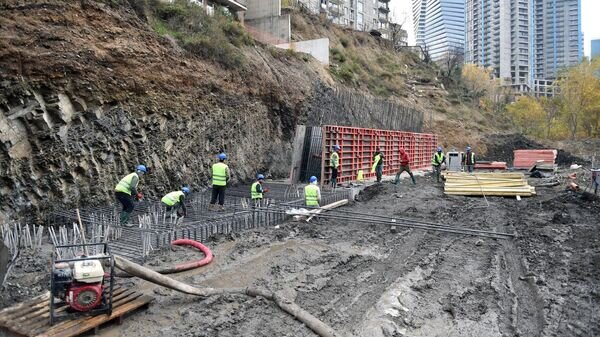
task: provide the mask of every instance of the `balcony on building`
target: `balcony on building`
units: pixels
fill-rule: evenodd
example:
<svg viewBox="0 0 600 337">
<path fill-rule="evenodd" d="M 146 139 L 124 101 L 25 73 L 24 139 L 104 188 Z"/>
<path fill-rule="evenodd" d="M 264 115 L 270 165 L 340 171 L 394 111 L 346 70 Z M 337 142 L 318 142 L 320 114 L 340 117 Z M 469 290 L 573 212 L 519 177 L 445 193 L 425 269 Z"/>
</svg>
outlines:
<svg viewBox="0 0 600 337">
<path fill-rule="evenodd" d="M 208 2 L 219 4 L 227 8 L 231 11 L 234 12 L 242 12 L 247 10 L 247 0 L 212 0 Z"/>
</svg>

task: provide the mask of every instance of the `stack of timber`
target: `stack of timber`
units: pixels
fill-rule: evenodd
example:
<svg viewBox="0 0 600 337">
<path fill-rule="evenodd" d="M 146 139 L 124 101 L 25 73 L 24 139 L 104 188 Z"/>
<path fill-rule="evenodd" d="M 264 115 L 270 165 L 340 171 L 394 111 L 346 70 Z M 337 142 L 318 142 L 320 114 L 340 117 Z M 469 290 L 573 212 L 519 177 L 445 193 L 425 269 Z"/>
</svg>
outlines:
<svg viewBox="0 0 600 337">
<path fill-rule="evenodd" d="M 444 174 L 446 182 L 444 187 L 445 194 L 452 195 L 483 196 L 519 196 L 523 197 L 535 195 L 535 188 L 529 185 L 523 173 L 482 173 L 470 174 L 458 172 L 448 172 Z"/>
</svg>

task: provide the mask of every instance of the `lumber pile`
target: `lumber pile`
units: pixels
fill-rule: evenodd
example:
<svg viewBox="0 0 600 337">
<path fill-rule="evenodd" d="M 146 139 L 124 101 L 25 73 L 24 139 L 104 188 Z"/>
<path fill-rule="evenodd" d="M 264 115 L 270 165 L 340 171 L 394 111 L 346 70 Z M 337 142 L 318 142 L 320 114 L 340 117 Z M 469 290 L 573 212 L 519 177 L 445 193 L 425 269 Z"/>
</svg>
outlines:
<svg viewBox="0 0 600 337">
<path fill-rule="evenodd" d="M 535 188 L 529 185 L 523 173 L 482 173 L 470 174 L 458 172 L 447 172 L 444 176 L 446 181 L 444 188 L 445 194 L 452 195 L 483 196 L 520 196 L 522 197 L 536 195 Z"/>
</svg>

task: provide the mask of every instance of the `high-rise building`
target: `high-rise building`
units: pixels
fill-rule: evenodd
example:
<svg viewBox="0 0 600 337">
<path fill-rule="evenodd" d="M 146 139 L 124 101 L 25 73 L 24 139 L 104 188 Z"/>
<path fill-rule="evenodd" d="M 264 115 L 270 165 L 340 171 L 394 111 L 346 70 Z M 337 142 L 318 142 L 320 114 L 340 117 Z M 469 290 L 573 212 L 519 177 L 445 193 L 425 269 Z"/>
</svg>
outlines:
<svg viewBox="0 0 600 337">
<path fill-rule="evenodd" d="M 328 18 L 337 24 L 349 27 L 356 30 L 364 31 L 377 30 L 381 31 L 385 37 L 388 29 L 389 0 L 300 0 L 298 1 L 315 13 L 320 11 L 327 13 Z"/>
<path fill-rule="evenodd" d="M 444 59 L 450 53 L 458 52 L 462 54 L 464 49 L 465 19 L 465 4 L 464 0 L 413 0 L 413 20 L 416 36 L 416 43 L 427 50 L 432 60 L 437 61 Z"/>
<path fill-rule="evenodd" d="M 581 28 L 581 0 L 534 0 L 534 18 L 533 45 L 535 53 L 534 58 L 534 65 L 532 77 L 535 80 L 552 80 L 556 79 L 558 72 L 565 67 L 575 65 L 580 62 L 583 56 L 583 38 Z"/>
<path fill-rule="evenodd" d="M 591 41 L 591 54 L 590 54 L 592 59 L 596 57 L 600 57 L 600 39 L 596 39 Z"/>
<path fill-rule="evenodd" d="M 543 81 L 545 86 L 556 78 L 558 71 L 562 68 L 578 63 L 582 57 L 581 8 L 579 0 L 466 0 L 465 62 L 477 64 L 493 68 L 494 75 L 521 91 L 527 91 L 534 87 L 536 81 Z"/>
</svg>

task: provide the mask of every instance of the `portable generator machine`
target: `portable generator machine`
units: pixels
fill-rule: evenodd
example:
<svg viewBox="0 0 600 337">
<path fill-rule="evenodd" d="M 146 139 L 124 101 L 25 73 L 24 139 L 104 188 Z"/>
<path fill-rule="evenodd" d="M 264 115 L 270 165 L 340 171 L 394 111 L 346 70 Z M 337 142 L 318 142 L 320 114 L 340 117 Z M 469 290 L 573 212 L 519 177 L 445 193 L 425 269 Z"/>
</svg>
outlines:
<svg viewBox="0 0 600 337">
<path fill-rule="evenodd" d="M 68 245 L 56 246 L 52 261 L 50 308 L 50 325 L 62 319 L 78 315 L 89 315 L 112 314 L 112 302 L 114 282 L 114 260 L 107 243 Z M 59 258 L 61 252 L 76 252 L 73 258 L 63 259 Z M 93 249 L 102 253 L 88 256 L 87 257 L 86 252 Z"/>
</svg>

